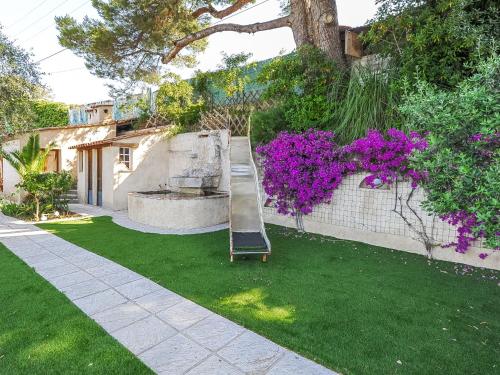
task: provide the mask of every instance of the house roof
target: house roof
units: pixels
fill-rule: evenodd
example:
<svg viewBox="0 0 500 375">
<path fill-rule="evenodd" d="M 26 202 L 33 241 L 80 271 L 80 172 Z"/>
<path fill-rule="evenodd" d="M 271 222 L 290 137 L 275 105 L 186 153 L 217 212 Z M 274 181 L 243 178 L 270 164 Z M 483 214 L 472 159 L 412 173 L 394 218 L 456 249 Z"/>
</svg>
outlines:
<svg viewBox="0 0 500 375">
<path fill-rule="evenodd" d="M 32 130 L 27 131 L 27 133 L 44 131 L 51 130 L 64 130 L 71 129 L 88 128 L 106 126 L 110 126 L 114 125 L 118 126 L 127 124 L 133 121 L 135 119 L 125 119 L 123 120 L 106 120 L 102 122 L 94 124 L 69 125 L 66 126 L 54 127 L 37 128 Z"/>
<path fill-rule="evenodd" d="M 170 126 L 160 126 L 162 127 L 149 128 L 136 130 L 128 132 L 125 134 L 111 138 L 105 139 L 98 141 L 89 142 L 71 146 L 70 145 L 69 149 L 87 149 L 92 148 L 107 147 L 112 145 L 117 142 L 119 142 L 126 139 L 144 135 L 152 134 L 162 132 Z"/>
</svg>

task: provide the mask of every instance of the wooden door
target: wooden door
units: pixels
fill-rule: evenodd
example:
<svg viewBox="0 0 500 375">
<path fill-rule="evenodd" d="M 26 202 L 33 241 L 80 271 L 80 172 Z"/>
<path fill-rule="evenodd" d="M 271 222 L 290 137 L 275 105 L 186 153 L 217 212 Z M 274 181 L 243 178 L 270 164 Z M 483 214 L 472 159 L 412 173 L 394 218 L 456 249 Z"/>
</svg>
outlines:
<svg viewBox="0 0 500 375">
<path fill-rule="evenodd" d="M 3 192 L 3 159 L 4 158 L 0 157 L 0 192 Z"/>
<path fill-rule="evenodd" d="M 97 204 L 98 206 L 102 206 L 102 148 L 98 148 L 97 151 Z"/>
<path fill-rule="evenodd" d="M 89 204 L 93 204 L 93 155 L 93 151 L 94 150 L 91 149 L 87 150 L 87 203 Z"/>
</svg>

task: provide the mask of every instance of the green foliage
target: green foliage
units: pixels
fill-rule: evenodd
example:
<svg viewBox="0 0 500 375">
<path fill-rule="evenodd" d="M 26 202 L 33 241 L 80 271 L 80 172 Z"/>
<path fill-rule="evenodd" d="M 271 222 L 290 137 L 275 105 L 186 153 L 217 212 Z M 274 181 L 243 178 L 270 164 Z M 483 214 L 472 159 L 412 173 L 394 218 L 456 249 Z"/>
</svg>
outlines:
<svg viewBox="0 0 500 375">
<path fill-rule="evenodd" d="M 392 127 L 397 127 L 399 122 L 396 110 L 398 95 L 394 87 L 394 72 L 383 64 L 371 64 L 366 67 L 360 65 L 349 72 L 337 69 L 332 61 L 319 50 L 312 47 L 303 47 L 290 55 L 273 60 L 264 67 L 258 78 L 260 83 L 266 86 L 263 97 L 268 99 L 279 100 L 278 105 L 279 109 L 274 110 L 266 116 L 262 114 L 256 114 L 254 142 L 267 142 L 280 130 L 299 132 L 312 128 L 331 130 L 335 132 L 337 143 L 347 144 L 358 138 L 365 136 L 368 129 L 376 129 L 382 132 Z M 270 122 L 277 121 L 276 125 Z"/>
<path fill-rule="evenodd" d="M 250 77 L 246 74 L 248 70 L 255 66 L 255 63 L 251 64 L 248 64 L 248 59 L 253 55 L 250 53 L 242 53 L 230 55 L 223 52 L 222 64 L 219 65 L 217 71 L 211 74 L 212 82 L 214 86 L 222 90 L 227 96 L 231 97 L 238 93 L 243 93 L 246 86 L 250 81 Z"/>
<path fill-rule="evenodd" d="M 372 52 L 380 53 L 390 58 L 395 65 L 399 67 L 401 77 L 413 81 L 418 77 L 432 83 L 452 87 L 473 72 L 474 66 L 483 55 L 491 53 L 490 48 L 498 48 L 499 32 L 498 24 L 500 23 L 498 3 L 492 0 L 379 0 L 380 6 L 372 26 L 363 38 Z"/>
<path fill-rule="evenodd" d="M 44 171 L 46 161 L 49 154 L 52 149 L 52 145 L 50 145 L 43 150 L 40 148 L 39 134 L 31 134 L 25 146 L 20 150 L 13 151 L 8 153 L 0 149 L 0 156 L 7 160 L 11 165 L 19 174 L 22 178 L 29 173 L 40 173 Z"/>
<path fill-rule="evenodd" d="M 369 129 L 374 129 L 384 132 L 390 128 L 397 128 L 399 123 L 398 114 L 396 109 L 398 102 L 398 94 L 393 86 L 394 78 L 394 73 L 391 69 L 378 70 L 371 67 L 357 67 L 352 70 L 347 89 L 343 97 L 339 98 L 338 108 L 330 128 L 336 133 L 336 141 L 341 144 L 348 144 L 356 139 L 364 137 Z"/>
<path fill-rule="evenodd" d="M 222 51 L 222 63 L 218 65 L 217 71 L 210 71 L 204 72 L 198 71 L 190 82 L 194 89 L 194 95 L 203 99 L 207 103 L 212 103 L 216 104 L 221 99 L 233 97 L 238 94 L 242 94 L 251 89 L 254 84 L 258 69 L 258 63 L 247 63 L 252 54 L 240 53 L 228 55 Z"/>
<path fill-rule="evenodd" d="M 274 59 L 264 66 L 257 80 L 267 86 L 263 95 L 264 99 L 279 99 L 286 120 L 289 124 L 289 129 L 295 131 L 302 131 L 313 127 L 323 129 L 328 128 L 332 122 L 337 105 L 336 100 L 331 100 L 332 86 L 339 85 L 340 80 L 344 79 L 343 74 L 327 56 L 318 49 L 310 46 L 303 46 L 291 54 Z"/>
<path fill-rule="evenodd" d="M 275 138 L 280 132 L 288 129 L 288 124 L 285 118 L 284 112 L 281 107 L 275 107 L 265 111 L 259 111 L 252 113 L 251 120 L 251 139 L 253 144 L 260 144 L 258 143 L 266 144 Z"/>
<path fill-rule="evenodd" d="M 32 214 L 34 215 L 35 220 L 39 220 L 42 214 L 52 212 L 57 210 L 68 211 L 67 201 L 63 197 L 70 189 L 73 183 L 73 178 L 69 172 L 65 171 L 58 173 L 54 172 L 44 173 L 29 173 L 23 176 L 22 180 L 17 186 L 29 194 L 24 204 L 33 208 Z"/>
<path fill-rule="evenodd" d="M 500 238 L 497 234 L 499 230 L 500 214 L 500 144 L 499 132 L 500 126 L 500 94 L 498 90 L 498 84 L 500 77 L 500 58 L 497 56 L 479 65 L 478 71 L 475 75 L 461 83 L 454 91 L 444 91 L 424 82 L 419 82 L 415 93 L 407 95 L 400 109 L 406 120 L 405 125 L 410 129 L 429 133 L 429 149 L 417 154 L 412 164 L 414 169 L 427 171 L 429 175 L 427 181 L 422 184 L 427 192 L 427 199 L 423 206 L 430 212 L 439 215 L 462 211 L 474 214 L 482 225 L 475 230 L 483 231 L 488 245 L 492 247 L 500 246 Z"/>
<path fill-rule="evenodd" d="M 69 121 L 69 115 L 68 111 L 69 107 L 65 103 L 52 102 L 44 100 L 40 100 L 33 103 L 33 110 L 35 116 L 33 126 L 35 128 L 40 128 L 60 126 L 64 126 L 68 125 Z"/>
<path fill-rule="evenodd" d="M 13 44 L 3 33 L 0 26 L 0 139 L 8 135 L 30 128 L 35 115 L 33 111 L 32 104 L 33 100 L 41 98 L 44 92 L 44 88 L 41 83 L 41 74 L 37 66 L 32 60 L 32 55 Z"/>
<path fill-rule="evenodd" d="M 164 116 L 173 123 L 182 127 L 187 127 L 197 122 L 205 103 L 200 99 L 197 100 L 193 99 L 193 88 L 186 80 L 181 80 L 179 76 L 170 74 L 167 79 L 159 88 L 156 99 L 156 109 L 158 113 Z"/>
</svg>

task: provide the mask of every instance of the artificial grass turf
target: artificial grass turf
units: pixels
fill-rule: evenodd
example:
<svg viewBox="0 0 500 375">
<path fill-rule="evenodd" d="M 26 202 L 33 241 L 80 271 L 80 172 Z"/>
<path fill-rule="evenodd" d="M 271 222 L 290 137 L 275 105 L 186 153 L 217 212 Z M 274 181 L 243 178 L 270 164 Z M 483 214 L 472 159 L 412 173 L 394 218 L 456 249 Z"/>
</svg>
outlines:
<svg viewBox="0 0 500 375">
<path fill-rule="evenodd" d="M 152 374 L 150 370 L 75 306 L 62 294 L 13 254 L 0 244 L 0 374 L 130 374 Z"/>
<path fill-rule="evenodd" d="M 343 241 L 316 235 L 299 235 L 296 231 L 276 226 L 268 226 L 273 252 L 267 264 L 256 260 L 238 260 L 234 263 L 229 262 L 227 231 L 187 236 L 146 234 L 116 226 L 108 216 L 72 222 L 44 224 L 39 226 L 67 240 L 123 265 L 204 306 L 324 365 L 344 374 L 498 374 L 500 367 L 500 292 L 498 271 L 476 270 L 460 275 L 468 268 L 445 262 L 429 261 L 424 257 L 350 241 Z"/>
</svg>

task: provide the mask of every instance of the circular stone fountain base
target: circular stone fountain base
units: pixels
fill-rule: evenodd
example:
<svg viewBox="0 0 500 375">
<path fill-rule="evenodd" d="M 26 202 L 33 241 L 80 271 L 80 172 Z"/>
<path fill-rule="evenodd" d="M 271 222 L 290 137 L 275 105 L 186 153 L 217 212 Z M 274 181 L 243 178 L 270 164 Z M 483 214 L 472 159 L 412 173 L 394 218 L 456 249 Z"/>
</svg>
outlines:
<svg viewBox="0 0 500 375">
<path fill-rule="evenodd" d="M 197 195 L 180 193 L 168 191 L 152 191 L 150 192 L 134 192 L 128 194 L 128 215 L 130 219 L 136 222 L 160 228 L 176 230 L 185 230 L 209 227 L 228 222 L 229 204 L 229 195 L 226 193 L 209 193 L 206 195 Z"/>
</svg>

